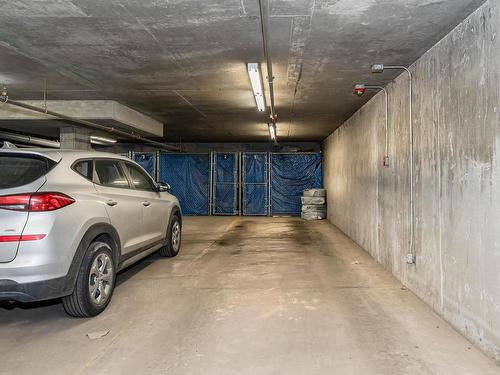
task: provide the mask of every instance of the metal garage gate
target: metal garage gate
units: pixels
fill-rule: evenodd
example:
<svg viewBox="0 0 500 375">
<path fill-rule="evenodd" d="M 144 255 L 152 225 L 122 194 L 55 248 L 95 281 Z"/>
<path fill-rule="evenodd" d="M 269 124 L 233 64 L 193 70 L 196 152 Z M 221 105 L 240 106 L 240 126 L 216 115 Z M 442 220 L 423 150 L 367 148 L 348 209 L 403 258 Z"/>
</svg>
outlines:
<svg viewBox="0 0 500 375">
<path fill-rule="evenodd" d="M 242 153 L 242 176 L 241 180 L 242 200 L 242 214 L 245 216 L 268 216 L 270 211 L 269 190 L 270 186 L 269 181 L 269 157 L 268 153 Z"/>
<path fill-rule="evenodd" d="M 238 198 L 239 186 L 239 157 L 238 153 L 212 153 L 213 176 L 212 179 L 213 183 L 212 185 L 213 207 L 212 213 L 215 215 L 223 215 L 230 216 L 239 214 Z"/>
<path fill-rule="evenodd" d="M 268 153 L 264 152 L 214 153 L 201 154 L 147 153 L 133 153 L 133 158 L 143 166 L 155 179 L 171 184 L 172 193 L 178 197 L 184 215 L 233 215 L 256 216 L 300 216 L 301 208 L 300 198 L 305 188 L 322 188 L 322 156 L 318 153 Z"/>
</svg>

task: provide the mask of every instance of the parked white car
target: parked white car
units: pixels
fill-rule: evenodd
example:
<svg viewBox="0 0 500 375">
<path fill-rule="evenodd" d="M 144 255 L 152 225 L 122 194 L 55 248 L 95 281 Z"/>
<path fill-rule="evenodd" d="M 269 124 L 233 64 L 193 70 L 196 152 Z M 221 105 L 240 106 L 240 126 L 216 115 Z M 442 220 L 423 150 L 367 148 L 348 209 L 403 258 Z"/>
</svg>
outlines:
<svg viewBox="0 0 500 375">
<path fill-rule="evenodd" d="M 168 192 L 168 184 L 157 184 L 137 163 L 119 155 L 88 151 L 21 149 L 0 150 L 0 299 L 24 302 L 37 301 L 62 297 L 64 309 L 69 315 L 77 317 L 90 317 L 101 313 L 108 305 L 112 297 L 117 272 L 155 251 L 166 257 L 176 256 L 180 250 L 182 218 L 178 200 Z"/>
</svg>

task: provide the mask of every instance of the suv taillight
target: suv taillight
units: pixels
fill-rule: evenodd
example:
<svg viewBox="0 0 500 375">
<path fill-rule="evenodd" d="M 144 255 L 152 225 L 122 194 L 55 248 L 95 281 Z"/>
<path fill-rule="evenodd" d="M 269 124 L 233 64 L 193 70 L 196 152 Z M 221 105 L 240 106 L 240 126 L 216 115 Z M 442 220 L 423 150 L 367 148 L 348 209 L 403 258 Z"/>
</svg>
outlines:
<svg viewBox="0 0 500 375">
<path fill-rule="evenodd" d="M 75 202 L 74 199 L 62 193 L 52 192 L 43 192 L 41 193 L 31 193 L 12 195 L 4 196 L 0 196 L 0 209 L 12 210 L 16 211 L 35 212 L 53 211 L 69 205 Z"/>
</svg>

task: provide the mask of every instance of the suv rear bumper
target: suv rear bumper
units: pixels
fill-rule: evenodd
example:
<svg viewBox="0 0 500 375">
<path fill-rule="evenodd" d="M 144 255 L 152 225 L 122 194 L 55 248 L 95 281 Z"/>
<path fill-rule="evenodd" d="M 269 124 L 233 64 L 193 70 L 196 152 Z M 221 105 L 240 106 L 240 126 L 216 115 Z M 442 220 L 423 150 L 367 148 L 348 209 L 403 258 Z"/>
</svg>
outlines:
<svg viewBox="0 0 500 375">
<path fill-rule="evenodd" d="M 0 301 L 3 300 L 23 302 L 31 302 L 52 299 L 62 297 L 71 294 L 72 288 L 68 286 L 69 277 L 61 277 L 61 278 L 29 283 L 18 283 L 12 280 L 4 279 L 0 279 Z"/>
<path fill-rule="evenodd" d="M 29 254 L 25 253 L 18 255 L 14 261 L 10 263 L 0 263 L 0 300 L 6 301 L 30 302 L 46 300 L 68 296 L 73 292 L 75 286 L 76 278 L 80 269 L 84 255 L 90 244 L 93 239 L 103 234 L 107 234 L 114 239 L 116 248 L 120 249 L 119 238 L 113 227 L 106 223 L 99 223 L 90 227 L 81 241 L 68 266 L 64 264 L 54 268 L 54 264 L 46 264 L 42 262 L 46 259 L 41 257 L 42 261 L 34 266 L 33 261 L 34 255 L 31 259 L 31 263 L 28 267 L 29 255 L 36 254 L 36 250 Z M 59 268 L 66 269 L 66 274 L 53 273 L 47 271 L 55 268 Z M 118 254 L 116 260 L 118 263 Z"/>
</svg>

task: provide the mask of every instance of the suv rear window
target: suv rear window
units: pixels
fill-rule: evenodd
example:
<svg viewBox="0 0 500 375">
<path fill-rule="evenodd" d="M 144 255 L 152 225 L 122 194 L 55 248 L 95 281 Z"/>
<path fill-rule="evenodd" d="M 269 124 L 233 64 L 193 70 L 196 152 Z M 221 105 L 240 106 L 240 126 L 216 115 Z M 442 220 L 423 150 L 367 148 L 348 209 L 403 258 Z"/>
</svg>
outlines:
<svg viewBox="0 0 500 375">
<path fill-rule="evenodd" d="M 75 164 L 73 168 L 77 173 L 81 175 L 87 179 L 91 181 L 93 180 L 93 161 L 91 160 L 83 160 L 85 161 L 80 161 Z"/>
<path fill-rule="evenodd" d="M 0 189 L 8 189 L 26 185 L 36 180 L 50 171 L 50 170 L 56 163 L 49 159 L 37 155 L 5 154 L 0 154 Z"/>
</svg>

